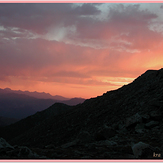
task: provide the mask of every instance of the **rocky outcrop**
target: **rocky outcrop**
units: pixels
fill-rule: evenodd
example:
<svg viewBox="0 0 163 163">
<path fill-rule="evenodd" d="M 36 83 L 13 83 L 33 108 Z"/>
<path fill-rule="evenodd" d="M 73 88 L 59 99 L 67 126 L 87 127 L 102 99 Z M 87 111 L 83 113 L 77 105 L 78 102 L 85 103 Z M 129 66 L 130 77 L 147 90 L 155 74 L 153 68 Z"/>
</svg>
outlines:
<svg viewBox="0 0 163 163">
<path fill-rule="evenodd" d="M 87 131 L 80 131 L 80 132 L 77 138 L 80 142 L 85 143 L 87 143 L 92 142 L 93 138 L 89 132 Z"/>
<path fill-rule="evenodd" d="M 105 125 L 103 127 L 99 128 L 99 130 L 95 133 L 94 138 L 96 141 L 104 140 L 108 140 L 110 138 L 115 136 L 116 135 L 116 131 L 113 127 L 109 127 Z"/>
<path fill-rule="evenodd" d="M 1 138 L 0 139 L 0 159 L 27 159 L 31 158 L 29 159 L 35 158 L 33 159 L 47 158 L 44 156 L 40 156 L 28 148 L 29 147 L 23 146 L 12 146 L 8 143 L 7 143 L 5 139 Z"/>
<path fill-rule="evenodd" d="M 157 121 L 151 121 L 147 123 L 146 122 L 145 127 L 149 129 L 159 125 L 159 122 Z"/>
<path fill-rule="evenodd" d="M 139 142 L 135 144 L 132 146 L 133 153 L 136 159 L 137 158 L 145 159 L 149 158 L 147 159 L 151 158 L 149 159 L 153 158 L 152 159 L 157 157 L 158 156 L 158 158 L 162 158 L 161 154 L 161 150 L 158 148 L 153 147 L 148 144 L 141 142 Z M 158 155 L 156 155 L 157 153 Z"/>
<path fill-rule="evenodd" d="M 136 114 L 126 119 L 126 123 L 125 124 L 126 128 L 131 127 L 137 124 L 137 123 L 141 123 L 142 121 L 142 117 L 138 114 L 140 113 L 136 113 Z"/>
<path fill-rule="evenodd" d="M 0 149 L 13 149 L 13 147 L 8 143 L 7 143 L 5 139 L 1 138 L 0 139 Z"/>
</svg>

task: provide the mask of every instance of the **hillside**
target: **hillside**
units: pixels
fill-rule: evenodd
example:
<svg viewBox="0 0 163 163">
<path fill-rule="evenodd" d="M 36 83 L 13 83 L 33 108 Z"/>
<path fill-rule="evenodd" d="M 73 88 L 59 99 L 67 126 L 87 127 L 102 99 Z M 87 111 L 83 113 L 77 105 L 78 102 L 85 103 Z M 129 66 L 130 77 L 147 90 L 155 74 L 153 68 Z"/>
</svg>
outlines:
<svg viewBox="0 0 163 163">
<path fill-rule="evenodd" d="M 8 118 L 0 116 L 0 126 L 5 126 L 9 125 L 18 121 L 18 119 L 10 118 Z"/>
<path fill-rule="evenodd" d="M 5 117 L 12 118 L 21 119 L 33 114 L 34 114 L 38 111 L 41 111 L 58 101 L 56 101 L 52 99 L 39 99 L 29 96 L 23 94 L 9 93 L 7 94 L 0 94 L 0 115 Z"/>
<path fill-rule="evenodd" d="M 140 76 L 131 83 L 116 90 L 107 92 L 100 96 L 87 100 L 83 103 L 75 106 L 71 106 L 67 112 L 57 115 L 52 114 L 47 110 L 38 113 L 12 125 L 0 129 L 0 136 L 7 140 L 12 145 L 28 146 L 29 147 L 38 154 L 53 159 L 114 159 L 133 159 L 137 158 L 146 159 L 160 159 L 163 155 L 163 142 L 162 138 L 163 134 L 163 121 L 162 117 L 163 113 L 163 69 L 158 70 L 149 70 Z M 45 116 L 45 112 L 49 113 L 50 116 Z M 34 123 L 34 122 L 38 123 L 35 125 L 29 125 Z M 27 126 L 23 128 L 23 122 Z M 159 154 L 155 157 L 154 153 Z M 20 127 L 21 131 L 17 132 Z M 59 104 L 55 104 L 60 108 Z M 36 118 L 40 117 L 39 120 Z"/>
<path fill-rule="evenodd" d="M 52 99 L 41 99 L 30 96 L 28 96 L 32 94 L 30 92 L 29 95 L 24 94 L 24 92 L 22 91 L 14 91 L 10 89 L 6 88 L 8 89 L 0 89 L 0 116 L 2 116 L 8 118 L 15 118 L 20 120 L 21 119 L 26 118 L 26 117 L 34 114 L 39 111 L 41 111 L 49 107 L 55 103 L 58 102 L 63 103 L 69 105 L 76 105 L 85 101 L 85 99 L 79 98 L 74 98 L 63 101 L 56 100 Z M 23 94 L 18 94 L 21 92 Z M 35 93 L 38 94 L 40 93 Z M 65 98 L 60 98 L 63 99 Z M 6 124 L 8 124 L 7 122 Z"/>
</svg>

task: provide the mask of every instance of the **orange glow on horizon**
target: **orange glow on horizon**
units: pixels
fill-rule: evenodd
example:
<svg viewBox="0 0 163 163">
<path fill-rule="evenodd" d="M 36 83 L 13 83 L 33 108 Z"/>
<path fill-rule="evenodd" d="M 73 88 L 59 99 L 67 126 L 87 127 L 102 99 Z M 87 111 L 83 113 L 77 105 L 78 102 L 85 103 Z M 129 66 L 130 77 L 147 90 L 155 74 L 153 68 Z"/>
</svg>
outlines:
<svg viewBox="0 0 163 163">
<path fill-rule="evenodd" d="M 0 10 L 0 18 L 3 16 L 1 20 L 0 29 L 0 88 L 10 88 L 14 90 L 45 92 L 54 95 L 59 95 L 71 98 L 76 97 L 89 98 L 98 96 L 108 91 L 116 89 L 129 83 L 149 69 L 159 69 L 163 67 L 163 47 L 162 4 L 129 4 L 125 3 L 117 4 L 107 3 L 95 5 L 95 4 L 58 4 L 30 4 L 3 4 L 3 10 Z"/>
<path fill-rule="evenodd" d="M 22 86 L 24 87 L 17 85 L 16 87 L 14 84 L 14 86 L 7 84 L 1 84 L 1 87 L 2 89 L 9 88 L 13 90 L 18 90 L 34 92 L 34 91 L 41 92 L 49 93 L 52 95 L 58 95 L 69 98 L 79 97 L 87 99 L 94 97 L 96 97 L 101 95 L 104 93 L 105 93 L 110 90 L 114 90 L 120 87 L 121 86 L 107 86 L 109 87 L 103 86 L 99 86 L 97 89 L 97 86 L 89 86 L 71 85 L 63 85 L 55 83 L 47 83 L 41 82 L 37 84 L 39 85 L 35 85 L 35 87 L 31 86 L 26 86 L 28 87 Z"/>
</svg>

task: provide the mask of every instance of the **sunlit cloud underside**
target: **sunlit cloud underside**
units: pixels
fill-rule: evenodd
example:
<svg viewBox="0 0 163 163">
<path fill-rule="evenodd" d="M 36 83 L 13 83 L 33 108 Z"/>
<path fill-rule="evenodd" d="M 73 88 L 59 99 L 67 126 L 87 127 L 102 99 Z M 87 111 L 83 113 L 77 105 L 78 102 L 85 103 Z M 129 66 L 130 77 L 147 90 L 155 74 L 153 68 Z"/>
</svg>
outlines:
<svg viewBox="0 0 163 163">
<path fill-rule="evenodd" d="M 163 67 L 163 4 L 145 3 L 138 4 L 132 3 L 117 4 L 109 3 L 100 4 L 94 3 L 75 4 L 65 3 L 59 4 L 55 3 L 51 4 L 11 4 L 0 4 L 0 88 L 9 87 L 16 90 L 19 89 L 24 90 L 44 92 L 48 92 L 54 95 L 58 94 L 67 97 L 81 97 L 88 98 L 100 95 L 110 90 L 116 89 L 131 82 L 148 69 L 159 69 Z"/>
</svg>

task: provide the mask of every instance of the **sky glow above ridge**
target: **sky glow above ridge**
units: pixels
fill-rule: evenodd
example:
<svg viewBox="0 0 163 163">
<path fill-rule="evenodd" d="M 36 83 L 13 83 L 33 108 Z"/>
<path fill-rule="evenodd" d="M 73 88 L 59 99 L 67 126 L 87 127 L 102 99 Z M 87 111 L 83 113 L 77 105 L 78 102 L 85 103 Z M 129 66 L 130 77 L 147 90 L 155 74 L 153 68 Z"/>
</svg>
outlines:
<svg viewBox="0 0 163 163">
<path fill-rule="evenodd" d="M 159 69 L 163 67 L 163 4 L 159 3 L 114 3 L 86 3 L 82 4 L 58 3 L 49 4 L 29 3 L 24 3 L 20 4 L 12 3 L 5 4 L 1 2 L 0 7 L 0 88 L 4 88 L 8 87 L 15 90 L 25 90 L 43 92 L 47 92 L 53 95 L 61 95 L 67 97 L 81 97 L 86 98 L 95 97 L 104 93 L 110 90 L 117 89 L 123 85 L 131 82 L 140 75 L 149 69 Z"/>
</svg>

